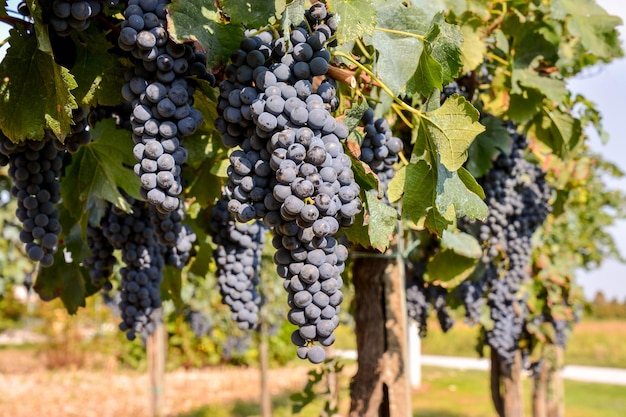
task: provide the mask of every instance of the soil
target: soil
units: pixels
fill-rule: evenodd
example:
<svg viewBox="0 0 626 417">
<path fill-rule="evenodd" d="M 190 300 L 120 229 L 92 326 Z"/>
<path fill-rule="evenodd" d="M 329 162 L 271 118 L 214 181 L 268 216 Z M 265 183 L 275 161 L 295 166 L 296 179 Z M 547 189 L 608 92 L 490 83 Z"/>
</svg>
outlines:
<svg viewBox="0 0 626 417">
<path fill-rule="evenodd" d="M 118 417 L 123 416 L 146 417 L 150 415 L 149 393 L 150 389 L 148 374 L 134 371 L 114 371 L 64 368 L 55 370 L 47 370 L 33 351 L 2 348 L 0 352 L 0 417 Z M 200 370 L 179 370 L 166 374 L 163 392 L 163 410 L 165 416 L 175 416 L 192 411 L 211 403 L 226 403 L 238 400 L 257 400 L 260 395 L 260 375 L 258 370 L 253 368 L 213 368 Z M 272 369 L 268 378 L 273 395 L 305 386 L 310 368 L 304 367 Z"/>
</svg>

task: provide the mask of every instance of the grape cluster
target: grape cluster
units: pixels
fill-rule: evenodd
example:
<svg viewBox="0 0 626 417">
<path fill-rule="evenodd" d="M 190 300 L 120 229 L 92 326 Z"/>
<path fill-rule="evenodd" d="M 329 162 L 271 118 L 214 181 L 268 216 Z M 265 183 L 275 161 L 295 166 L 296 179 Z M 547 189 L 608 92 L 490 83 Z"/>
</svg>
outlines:
<svg viewBox="0 0 626 417">
<path fill-rule="evenodd" d="M 258 292 L 260 260 L 265 240 L 265 234 L 267 230 L 260 222 L 242 223 L 235 221 L 227 209 L 228 202 L 226 198 L 222 198 L 214 206 L 211 213 L 211 226 L 213 230 L 214 242 L 217 246 L 213 253 L 218 267 L 217 276 L 223 303 L 230 307 L 233 321 L 237 322 L 239 329 L 253 329 L 257 327 L 258 321 L 258 313 L 262 300 Z"/>
<path fill-rule="evenodd" d="M 436 312 L 441 329 L 446 332 L 452 328 L 454 324 L 454 319 L 450 314 L 446 303 L 447 291 L 445 288 L 430 283 L 426 283 L 423 276 L 425 271 L 425 262 L 407 263 L 406 298 L 408 316 L 418 324 L 419 328 L 420 336 L 424 337 L 428 331 L 427 320 L 430 313 L 431 304 Z"/>
<path fill-rule="evenodd" d="M 181 167 L 187 158 L 187 151 L 182 145 L 182 139 L 194 133 L 202 123 L 202 115 L 193 105 L 194 86 L 186 77 L 191 75 L 214 83 L 214 77 L 205 69 L 206 56 L 196 52 L 192 46 L 177 43 L 170 39 L 166 26 L 166 0 L 131 0 L 123 13 L 125 18 L 118 39 L 118 46 L 133 57 L 136 67 L 126 74 L 126 83 L 122 89 L 122 97 L 132 104 L 131 126 L 135 143 L 134 154 L 137 161 L 134 170 L 141 180 L 141 194 L 148 202 L 164 213 L 176 210 L 180 204 L 179 196 L 183 190 L 181 182 Z"/>
<path fill-rule="evenodd" d="M 117 261 L 113 254 L 114 248 L 104 234 L 103 228 L 99 225 L 94 225 L 90 222 L 87 227 L 87 243 L 90 253 L 83 263 L 89 270 L 92 285 L 96 288 L 103 288 L 108 292 L 111 288 L 108 278 L 113 274 L 113 268 Z"/>
<path fill-rule="evenodd" d="M 199 311 L 191 309 L 187 309 L 185 312 L 184 317 L 185 320 L 189 325 L 192 331 L 197 338 L 205 337 L 211 330 L 213 326 L 210 320 L 206 315 Z"/>
<path fill-rule="evenodd" d="M 360 189 L 355 182 L 350 159 L 345 153 L 341 142 L 349 133 L 346 126 L 332 117 L 331 113 L 338 105 L 335 81 L 326 78 L 331 55 L 324 45 L 333 34 L 334 17 L 326 12 L 324 5 L 317 3 L 306 14 L 307 20 L 291 31 L 288 37 L 273 38 L 270 32 L 260 31 L 243 40 L 225 70 L 225 80 L 220 84 L 219 117 L 215 123 L 225 145 L 236 149 L 231 153 L 228 188 L 232 195 L 227 207 L 241 223 L 257 218 L 273 229 L 275 235 L 272 241 L 277 251 L 274 258 L 279 275 L 285 279 L 284 286 L 288 292 L 289 320 L 300 328 L 293 333 L 292 340 L 299 347 L 298 356 L 319 364 L 325 357 L 324 349 L 312 343 L 316 341 L 327 347 L 334 341 L 334 330 L 338 324 L 338 309 L 343 298 L 341 273 L 345 267 L 348 250 L 335 239 L 340 226 L 350 226 L 361 209 Z"/>
<path fill-rule="evenodd" d="M 162 246 L 162 253 L 166 264 L 181 269 L 187 264 L 192 254 L 193 248 L 193 244 L 196 240 L 196 236 L 188 225 L 183 224 L 185 213 L 182 202 L 178 209 L 167 213 L 160 213 L 154 206 L 150 205 L 150 218 L 158 241 Z"/>
<path fill-rule="evenodd" d="M 59 150 L 66 150 L 70 153 L 76 153 L 80 148 L 82 146 L 89 144 L 92 140 L 92 135 L 91 135 L 89 122 L 90 116 L 93 120 L 89 107 L 79 107 L 79 108 L 72 110 L 72 123 L 70 132 L 62 143 L 58 139 L 55 140 L 55 144 Z"/>
<path fill-rule="evenodd" d="M 81 32 L 86 30 L 90 25 L 91 19 L 100 13 L 104 6 L 113 6 L 118 4 L 120 0 L 53 0 L 48 18 L 48 22 L 51 29 L 57 34 L 61 36 L 69 36 L 73 30 Z"/>
<path fill-rule="evenodd" d="M 19 237 L 25 248 L 28 257 L 34 261 L 39 261 L 41 266 L 47 267 L 52 265 L 54 261 L 53 255 L 57 252 L 58 238 L 61 231 L 61 226 L 58 221 L 59 213 L 56 204 L 61 200 L 59 179 L 63 165 L 63 152 L 56 148 L 54 142 L 55 138 L 50 132 L 46 132 L 44 139 L 39 141 L 29 140 L 17 144 L 12 142 L 4 135 L 0 133 L 0 163 L 9 165 L 8 173 L 14 184 L 11 189 L 11 193 L 17 200 L 16 218 L 23 224 Z"/>
<path fill-rule="evenodd" d="M 119 326 L 129 340 L 134 340 L 137 334 L 146 335 L 152 333 L 156 325 L 156 320 L 153 315 L 161 305 L 160 286 L 164 261 L 161 252 L 162 248 L 155 238 L 155 233 L 149 218 L 149 208 L 145 202 L 128 198 L 132 208 L 132 213 L 127 213 L 112 205 L 104 223 L 104 234 L 115 249 L 120 249 L 125 267 L 120 269 L 121 279 L 120 289 L 121 293 L 121 300 L 119 304 L 122 320 Z"/>
<path fill-rule="evenodd" d="M 491 170 L 483 177 L 478 179 L 485 192 L 489 213 L 488 218 L 474 226 L 468 224 L 464 225 L 468 231 L 477 231 L 479 239 L 485 248 L 481 261 L 484 265 L 485 271 L 479 282 L 468 282 L 461 286 L 461 296 L 466 302 L 471 302 L 486 293 L 486 303 L 495 326 L 486 332 L 486 342 L 497 351 L 503 362 L 508 364 L 513 361 L 528 313 L 525 303 L 525 296 L 520 293 L 521 285 L 529 279 L 531 255 L 531 236 L 544 221 L 550 210 L 549 202 L 551 191 L 540 168 L 525 159 L 524 154 L 527 147 L 526 137 L 522 134 L 517 133 L 514 125 L 507 121 L 506 126 L 512 141 L 512 148 L 510 154 L 501 153 L 494 162 Z M 466 305 L 467 312 L 475 312 L 480 310 L 480 306 Z"/>
<path fill-rule="evenodd" d="M 286 129 L 294 130 L 302 126 L 307 126 L 326 135 L 334 133 L 339 138 L 347 137 L 347 130 L 343 124 L 338 125 L 326 110 L 332 110 L 338 105 L 335 82 L 323 77 L 328 69 L 330 54 L 323 44 L 332 34 L 331 29 L 320 20 L 310 26 L 316 30 L 309 34 L 305 24 L 292 30 L 289 38 L 280 37 L 274 40 L 270 31 L 261 31 L 243 40 L 239 49 L 232 53 L 230 64 L 225 69 L 225 80 L 220 83 L 220 96 L 218 104 L 219 118 L 214 122 L 226 146 L 242 148 L 232 153 L 228 187 L 233 197 L 229 210 L 234 213 L 240 221 L 247 221 L 253 218 L 263 218 L 268 211 L 264 201 L 265 196 L 272 193 L 274 172 L 269 163 L 276 144 L 270 144 L 270 140 L 274 134 Z M 314 93 L 313 88 L 313 77 L 321 81 Z M 303 151 L 297 145 L 294 151 Z"/>
<path fill-rule="evenodd" d="M 398 161 L 400 152 L 402 152 L 404 146 L 402 140 L 393 136 L 388 123 L 384 118 L 375 119 L 374 112 L 371 108 L 366 110 L 361 119 L 364 125 L 364 135 L 361 145 L 361 153 L 359 159 L 369 165 L 372 170 L 378 177 L 385 192 L 384 197 L 386 201 L 386 192 L 389 183 L 395 174 L 395 170 L 394 166 Z"/>
</svg>

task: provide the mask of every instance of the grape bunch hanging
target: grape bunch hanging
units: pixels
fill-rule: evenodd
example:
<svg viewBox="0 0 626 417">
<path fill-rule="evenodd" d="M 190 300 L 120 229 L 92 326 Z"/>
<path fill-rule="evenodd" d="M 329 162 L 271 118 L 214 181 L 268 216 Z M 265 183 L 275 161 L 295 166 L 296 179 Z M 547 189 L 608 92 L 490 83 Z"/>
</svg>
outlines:
<svg viewBox="0 0 626 417">
<path fill-rule="evenodd" d="M 356 214 L 361 210 L 360 189 L 355 181 L 349 156 L 344 153 L 342 142 L 350 133 L 344 124 L 335 120 L 331 113 L 338 105 L 335 81 L 326 77 L 331 55 L 326 46 L 335 29 L 334 16 L 328 13 L 322 3 L 309 8 L 302 23 L 291 30 L 288 37 L 275 37 L 269 30 L 250 31 L 225 68 L 225 78 L 219 85 L 220 96 L 218 106 L 219 117 L 215 123 L 225 145 L 231 149 L 228 188 L 232 197 L 226 206 L 241 223 L 260 218 L 274 233 L 272 243 L 276 250 L 274 259 L 288 295 L 289 321 L 299 328 L 291 335 L 299 356 L 317 364 L 325 359 L 325 351 L 320 345 L 328 346 L 334 342 L 334 331 L 338 324 L 339 305 L 343 299 L 341 274 L 345 268 L 347 248 L 336 239 L 340 227 L 352 225 Z"/>
<path fill-rule="evenodd" d="M 494 162 L 491 170 L 483 177 L 478 180 L 485 192 L 489 213 L 484 222 L 462 225 L 470 232 L 474 231 L 485 248 L 481 261 L 485 271 L 477 281 L 465 281 L 459 288 L 459 293 L 465 306 L 468 319 L 473 322 L 479 321 L 484 302 L 483 295 L 486 294 L 486 306 L 494 323 L 493 328 L 486 331 L 486 342 L 491 348 L 496 350 L 503 363 L 508 364 L 513 362 L 528 313 L 521 287 L 529 278 L 532 247 L 531 238 L 536 229 L 542 225 L 550 211 L 551 190 L 545 179 L 545 175 L 538 166 L 524 159 L 528 141 L 524 135 L 519 133 L 511 122 L 505 122 L 512 142 L 511 152 L 507 154 L 502 152 Z"/>
</svg>

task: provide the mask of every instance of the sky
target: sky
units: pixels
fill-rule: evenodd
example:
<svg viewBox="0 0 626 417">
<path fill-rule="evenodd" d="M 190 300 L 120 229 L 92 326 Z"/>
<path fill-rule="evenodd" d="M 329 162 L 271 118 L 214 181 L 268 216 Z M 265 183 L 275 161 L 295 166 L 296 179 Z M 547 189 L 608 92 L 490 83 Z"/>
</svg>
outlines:
<svg viewBox="0 0 626 417">
<path fill-rule="evenodd" d="M 597 136 L 590 132 L 591 138 L 590 145 L 593 150 L 601 154 L 608 160 L 618 165 L 626 173 L 626 131 L 623 119 L 626 115 L 626 59 L 622 58 L 605 65 L 593 69 L 569 81 L 568 85 L 571 91 L 582 94 L 595 103 L 602 115 L 604 128 L 609 134 L 610 138 L 607 144 L 603 144 Z M 626 265 L 613 260 L 608 260 L 599 269 L 592 271 L 579 271 L 576 278 L 577 282 L 583 287 L 585 295 L 588 299 L 592 298 L 597 291 L 601 291 L 609 298 L 616 297 L 621 300 L 626 299 Z M 611 14 L 619 16 L 626 22 L 626 0 L 596 0 L 598 4 Z M 612 231 L 621 253 L 626 257 L 626 220 L 618 224 Z M 618 188 L 626 191 L 626 178 L 608 183 L 613 188 Z M 0 23 L 0 41 L 8 36 L 8 26 Z M 626 26 L 619 26 L 621 40 L 626 50 Z M 18 2 L 14 0 L 10 0 L 9 4 L 14 11 Z M 0 48 L 0 58 L 4 55 L 7 46 Z"/>
</svg>

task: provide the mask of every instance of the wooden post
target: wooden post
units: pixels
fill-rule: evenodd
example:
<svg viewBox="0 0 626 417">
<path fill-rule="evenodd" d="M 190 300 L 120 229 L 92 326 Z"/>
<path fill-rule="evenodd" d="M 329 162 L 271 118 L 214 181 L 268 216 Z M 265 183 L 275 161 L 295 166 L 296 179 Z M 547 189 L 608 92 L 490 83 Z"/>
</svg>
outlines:
<svg viewBox="0 0 626 417">
<path fill-rule="evenodd" d="M 504 365 L 501 361 L 496 351 L 491 348 L 491 393 L 494 407 L 500 417 L 523 417 L 523 387 L 521 379 L 522 373 L 522 365 L 521 352 L 517 351 L 513 363 L 509 366 Z"/>
<path fill-rule="evenodd" d="M 389 260 L 378 258 L 355 258 L 352 264 L 353 280 L 355 291 L 355 311 L 354 315 L 356 331 L 358 369 L 350 384 L 351 402 L 349 417 L 378 417 L 380 408 L 384 401 L 382 373 L 383 369 L 383 355 L 385 351 L 385 317 L 383 276 Z"/>
<path fill-rule="evenodd" d="M 148 337 L 147 344 L 147 350 L 150 385 L 150 417 L 163 417 L 163 392 L 165 369 L 166 347 L 166 336 L 165 327 L 160 317 L 157 324 L 154 333 Z"/>
<path fill-rule="evenodd" d="M 268 325 L 264 315 L 261 318 L 261 322 L 259 334 L 260 338 L 259 351 L 260 373 L 261 417 L 271 417 L 272 415 L 271 393 L 269 387 L 268 379 L 269 367 L 269 356 Z M 262 306 L 261 311 L 265 310 Z"/>
<path fill-rule="evenodd" d="M 410 386 L 408 375 L 408 355 L 407 316 L 405 282 L 405 268 L 403 259 L 399 256 L 395 262 L 389 263 L 383 278 L 385 291 L 386 323 L 385 321 L 386 335 L 385 370 L 383 378 L 388 389 L 390 417 L 411 416 Z M 402 254 L 402 249 L 398 247 L 396 251 Z"/>
<path fill-rule="evenodd" d="M 408 330 L 408 336 L 409 340 L 408 347 L 409 351 L 410 381 L 412 390 L 421 387 L 422 377 L 421 368 L 422 364 L 421 357 L 422 356 L 421 349 L 421 339 L 419 335 L 419 325 L 415 322 L 410 322 Z"/>
</svg>

